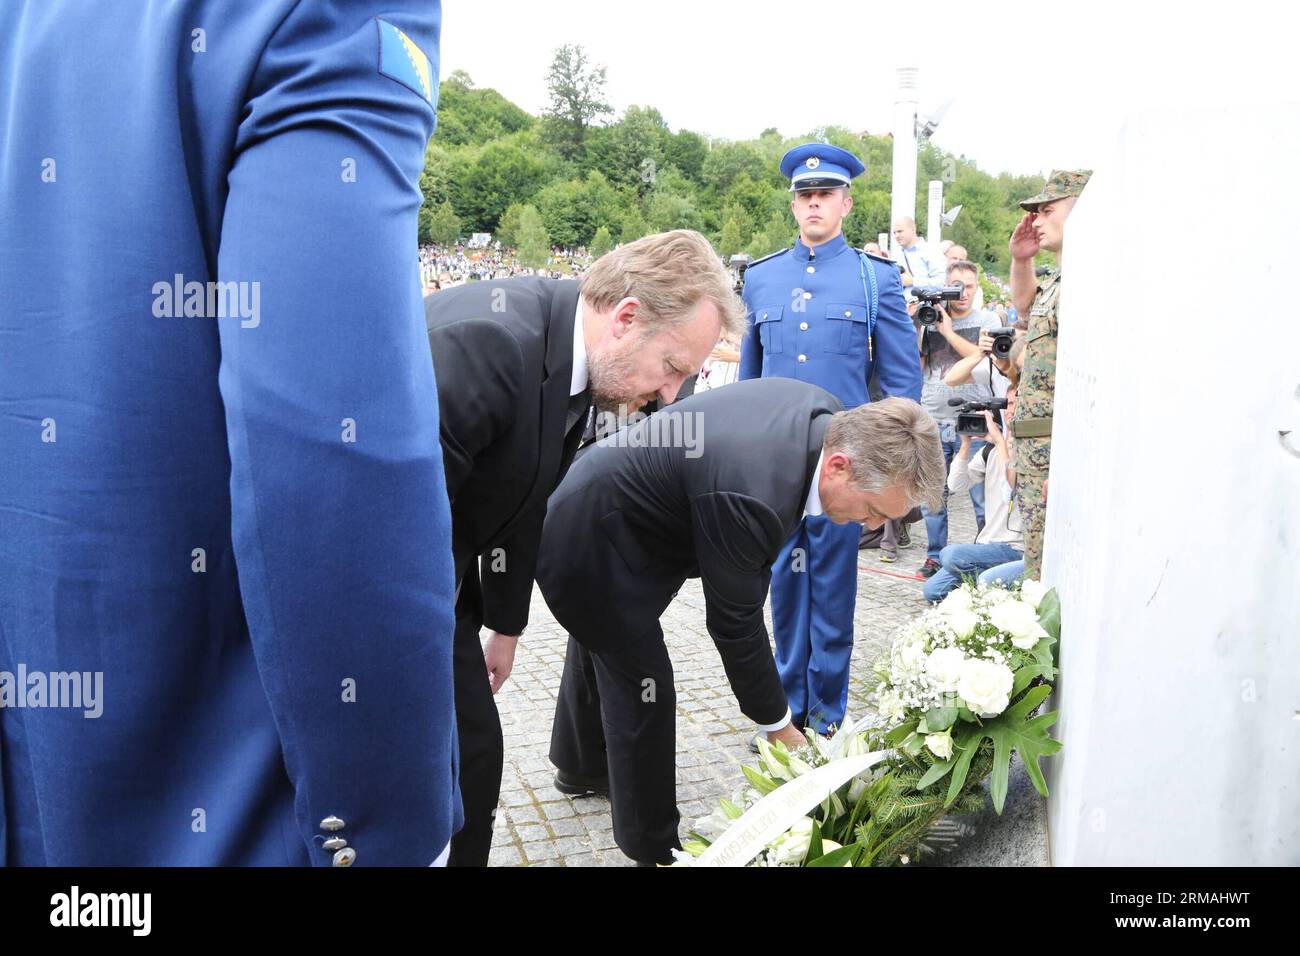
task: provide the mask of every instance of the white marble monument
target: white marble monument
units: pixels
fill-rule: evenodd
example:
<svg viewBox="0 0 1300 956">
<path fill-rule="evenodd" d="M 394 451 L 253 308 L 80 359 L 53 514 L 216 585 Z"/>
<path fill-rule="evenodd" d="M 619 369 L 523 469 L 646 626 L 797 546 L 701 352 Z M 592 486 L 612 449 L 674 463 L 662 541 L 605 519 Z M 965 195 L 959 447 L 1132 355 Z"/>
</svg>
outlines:
<svg viewBox="0 0 1300 956">
<path fill-rule="evenodd" d="M 1057 696 L 1064 753 L 1050 761 L 1049 850 L 1054 865 L 1300 865 L 1300 180 L 1300 106 L 1144 112 L 1128 120 L 1067 221 L 1044 581 L 1058 588 L 1065 611 Z"/>
</svg>

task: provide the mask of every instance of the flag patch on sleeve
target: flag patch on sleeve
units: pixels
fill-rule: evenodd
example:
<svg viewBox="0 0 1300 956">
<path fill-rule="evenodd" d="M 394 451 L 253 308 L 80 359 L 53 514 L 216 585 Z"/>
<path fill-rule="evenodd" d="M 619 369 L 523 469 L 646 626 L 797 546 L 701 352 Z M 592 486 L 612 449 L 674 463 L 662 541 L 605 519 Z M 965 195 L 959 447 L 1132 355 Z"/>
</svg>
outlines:
<svg viewBox="0 0 1300 956">
<path fill-rule="evenodd" d="M 409 36 L 392 24 L 382 19 L 377 19 L 379 34 L 379 72 L 409 88 L 427 101 L 430 105 L 434 106 L 434 79 L 429 58 Z"/>
</svg>

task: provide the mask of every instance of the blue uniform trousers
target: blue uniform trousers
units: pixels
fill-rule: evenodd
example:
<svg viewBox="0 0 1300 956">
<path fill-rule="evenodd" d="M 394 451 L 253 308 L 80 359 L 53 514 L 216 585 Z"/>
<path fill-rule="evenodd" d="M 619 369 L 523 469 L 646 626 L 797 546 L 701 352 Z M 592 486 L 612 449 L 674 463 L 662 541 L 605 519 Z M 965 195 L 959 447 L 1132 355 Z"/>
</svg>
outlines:
<svg viewBox="0 0 1300 956">
<path fill-rule="evenodd" d="M 822 733 L 843 723 L 846 709 L 856 593 L 857 561 L 861 524 L 835 524 L 823 515 L 808 515 L 787 542 L 774 565 L 771 586 L 771 605 L 777 665 L 796 727 L 810 726 Z"/>
</svg>

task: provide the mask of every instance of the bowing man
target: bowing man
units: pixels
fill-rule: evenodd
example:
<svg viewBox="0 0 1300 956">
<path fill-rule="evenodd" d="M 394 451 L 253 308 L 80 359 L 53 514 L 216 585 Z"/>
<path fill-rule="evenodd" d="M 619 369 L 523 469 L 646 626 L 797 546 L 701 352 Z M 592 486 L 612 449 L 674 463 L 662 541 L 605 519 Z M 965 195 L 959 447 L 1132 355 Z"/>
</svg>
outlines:
<svg viewBox="0 0 1300 956">
<path fill-rule="evenodd" d="M 595 409 L 627 416 L 652 400 L 671 402 L 686 379 L 697 372 L 724 330 L 733 333 L 744 327 L 744 311 L 718 256 L 700 233 L 682 230 L 644 237 L 600 257 L 580 282 L 536 276 L 470 283 L 434 294 L 426 302 L 428 339 L 437 378 L 441 442 L 452 514 L 454 563 L 458 585 L 454 658 L 455 699 L 465 826 L 452 842 L 451 865 L 486 865 L 504 760 L 500 721 L 493 697 L 510 674 L 519 636 L 526 627 L 539 541 L 547 500 L 570 464 Z M 485 648 L 479 641 L 483 625 L 491 632 Z"/>
<path fill-rule="evenodd" d="M 762 612 L 774 559 L 791 535 L 812 516 L 876 526 L 940 495 L 945 478 L 937 428 L 918 403 L 898 397 L 845 412 L 836 398 L 820 387 L 786 378 L 751 380 L 695 395 L 590 448 L 579 458 L 549 504 L 536 577 L 551 611 L 570 635 L 549 752 L 558 789 L 565 793 L 604 792 L 611 798 L 615 840 L 622 851 L 642 865 L 668 863 L 678 843 L 675 789 L 675 698 L 673 673 L 659 619 L 687 578 L 700 577 L 706 602 L 706 622 L 742 711 L 773 739 L 794 748 L 806 742 L 795 723 L 774 660 Z"/>
</svg>

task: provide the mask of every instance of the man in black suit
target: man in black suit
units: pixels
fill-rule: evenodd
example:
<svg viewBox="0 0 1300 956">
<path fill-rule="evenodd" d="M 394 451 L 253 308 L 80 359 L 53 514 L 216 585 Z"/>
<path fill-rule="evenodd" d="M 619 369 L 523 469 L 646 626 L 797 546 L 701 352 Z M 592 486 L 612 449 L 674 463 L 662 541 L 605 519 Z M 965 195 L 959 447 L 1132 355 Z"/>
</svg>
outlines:
<svg viewBox="0 0 1300 956">
<path fill-rule="evenodd" d="M 716 254 L 701 234 L 683 230 L 646 237 L 609 253 L 596 262 L 581 282 L 529 277 L 470 283 L 428 297 L 426 316 L 441 413 L 440 434 L 453 525 L 453 549 L 458 585 L 453 666 L 465 827 L 452 841 L 450 865 L 486 865 L 503 768 L 502 732 L 493 696 L 509 676 L 519 635 L 525 628 L 546 501 L 573 459 L 593 407 L 625 416 L 654 399 L 671 402 L 685 379 L 696 373 L 723 331 L 744 327 L 744 311 Z M 478 635 L 485 624 L 492 633 L 485 650 Z"/>
<path fill-rule="evenodd" d="M 641 864 L 669 863 L 678 843 L 675 789 L 675 689 L 659 619 L 687 578 L 700 577 L 706 601 L 706 622 L 742 711 L 770 736 L 793 749 L 807 743 L 791 718 L 762 617 L 773 562 L 806 515 L 823 513 L 836 523 L 855 521 L 874 527 L 940 495 L 945 476 L 937 427 L 917 403 L 897 397 L 844 412 L 830 392 L 793 379 L 771 378 L 740 382 L 684 400 L 584 451 L 549 503 L 536 576 L 548 605 L 570 637 L 549 752 L 562 793 L 607 792 L 612 802 L 615 840 L 624 853 Z"/>
</svg>

